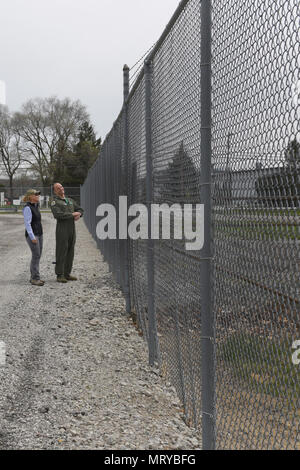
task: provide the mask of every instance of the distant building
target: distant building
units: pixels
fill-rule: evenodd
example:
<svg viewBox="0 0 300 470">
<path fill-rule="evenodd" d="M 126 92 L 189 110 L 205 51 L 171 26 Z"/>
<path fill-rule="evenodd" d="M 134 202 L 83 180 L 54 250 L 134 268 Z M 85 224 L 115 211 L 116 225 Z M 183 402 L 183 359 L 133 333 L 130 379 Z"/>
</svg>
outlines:
<svg viewBox="0 0 300 470">
<path fill-rule="evenodd" d="M 279 167 L 262 168 L 257 166 L 255 169 L 248 169 L 236 171 L 217 170 L 213 169 L 214 189 L 214 197 L 216 205 L 255 205 L 277 207 L 300 207 L 300 173 L 298 169 Z"/>
<path fill-rule="evenodd" d="M 227 170 L 212 168 L 213 192 L 214 205 L 236 207 L 240 206 L 283 207 L 300 207 L 300 170 L 286 167 L 275 167 L 263 168 L 261 165 L 257 164 L 255 169 Z M 197 189 L 196 179 L 201 180 L 200 170 L 196 170 L 189 172 L 185 166 L 182 170 L 182 177 L 175 167 L 172 172 L 169 168 L 154 172 L 154 187 L 153 187 L 155 202 L 158 203 L 164 202 L 169 203 L 179 202 L 177 198 L 187 203 L 191 203 L 201 202 L 201 192 Z M 145 178 L 141 178 L 133 186 L 139 194 L 135 195 L 142 200 L 146 200 L 146 196 L 145 189 L 146 185 Z"/>
</svg>

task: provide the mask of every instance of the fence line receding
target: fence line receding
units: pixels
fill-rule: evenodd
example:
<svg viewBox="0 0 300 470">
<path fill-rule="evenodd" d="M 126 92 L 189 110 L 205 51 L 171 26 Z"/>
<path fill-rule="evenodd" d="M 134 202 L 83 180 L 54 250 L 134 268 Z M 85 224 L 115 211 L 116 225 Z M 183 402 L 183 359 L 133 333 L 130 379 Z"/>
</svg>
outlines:
<svg viewBox="0 0 300 470">
<path fill-rule="evenodd" d="M 187 423 L 198 428 L 205 449 L 299 449 L 299 369 L 297 352 L 293 347 L 300 338 L 299 304 L 300 142 L 300 43 L 299 39 L 300 5 L 299 0 L 265 0 L 227 1 L 186 0 L 181 2 L 162 36 L 146 59 L 144 68 L 128 87 L 128 67 L 124 68 L 124 105 L 102 147 L 99 157 L 81 189 L 81 202 L 85 209 L 85 221 L 127 300 L 127 311 L 135 312 L 138 323 L 148 343 L 150 363 L 158 362 L 162 372 L 174 386 L 184 406 Z M 205 204 L 206 238 L 204 247 L 198 251 L 185 251 L 185 241 L 176 239 L 98 240 L 96 208 L 103 203 L 111 203 L 118 212 L 120 195 L 128 197 L 128 207 L 133 204 Z"/>
</svg>

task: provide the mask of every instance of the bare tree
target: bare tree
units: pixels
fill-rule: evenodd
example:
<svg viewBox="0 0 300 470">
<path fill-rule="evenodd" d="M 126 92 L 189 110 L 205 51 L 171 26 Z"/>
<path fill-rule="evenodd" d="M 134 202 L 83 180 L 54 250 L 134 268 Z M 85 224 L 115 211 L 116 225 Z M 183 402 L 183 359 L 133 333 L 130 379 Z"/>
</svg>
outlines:
<svg viewBox="0 0 300 470">
<path fill-rule="evenodd" d="M 54 174 L 62 174 L 63 170 L 63 157 L 64 153 L 72 148 L 79 130 L 83 123 L 89 119 L 86 109 L 78 100 L 73 102 L 68 98 L 60 101 L 56 96 L 44 99 L 38 98 L 27 101 L 23 106 L 20 113 L 16 113 L 14 118 L 15 128 L 21 139 L 24 156 L 24 161 L 30 164 L 32 169 L 38 173 L 44 186 L 53 183 Z"/>
<path fill-rule="evenodd" d="M 0 145 L 1 169 L 4 170 L 9 179 L 10 195 L 10 199 L 14 198 L 13 197 L 13 180 L 16 173 L 19 167 L 21 162 L 20 145 L 20 136 L 15 133 L 13 122 L 13 119 L 7 107 L 0 106 Z"/>
</svg>

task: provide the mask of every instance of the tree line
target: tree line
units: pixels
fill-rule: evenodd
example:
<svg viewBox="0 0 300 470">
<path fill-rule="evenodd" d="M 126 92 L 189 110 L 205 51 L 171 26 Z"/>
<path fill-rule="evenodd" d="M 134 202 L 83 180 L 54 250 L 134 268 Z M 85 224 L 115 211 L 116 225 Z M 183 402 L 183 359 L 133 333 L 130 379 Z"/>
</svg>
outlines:
<svg viewBox="0 0 300 470">
<path fill-rule="evenodd" d="M 7 107 L 0 105 L 0 173 L 5 174 L 9 181 L 9 185 L 12 191 L 14 180 L 24 169 L 39 180 L 41 186 L 47 187 L 57 181 L 67 186 L 77 186 L 83 183 L 89 169 L 98 157 L 101 147 L 101 138 L 97 138 L 85 106 L 78 101 L 73 101 L 69 98 L 61 99 L 55 97 L 30 99 L 22 106 L 20 111 L 11 113 Z"/>
</svg>

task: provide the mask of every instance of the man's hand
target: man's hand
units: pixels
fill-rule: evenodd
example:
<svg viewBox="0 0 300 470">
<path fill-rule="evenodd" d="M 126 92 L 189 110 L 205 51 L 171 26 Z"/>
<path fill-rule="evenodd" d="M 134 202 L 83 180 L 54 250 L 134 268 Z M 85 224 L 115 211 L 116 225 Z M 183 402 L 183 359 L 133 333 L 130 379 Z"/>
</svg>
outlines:
<svg viewBox="0 0 300 470">
<path fill-rule="evenodd" d="M 31 240 L 33 244 L 37 244 L 37 240 L 36 239 L 32 239 L 34 240 Z"/>
<path fill-rule="evenodd" d="M 79 212 L 75 212 L 71 215 L 73 215 L 75 221 L 79 220 L 81 216 L 81 213 Z"/>
</svg>

